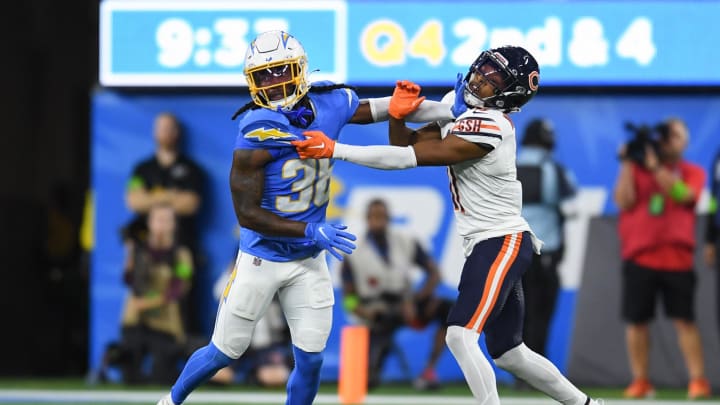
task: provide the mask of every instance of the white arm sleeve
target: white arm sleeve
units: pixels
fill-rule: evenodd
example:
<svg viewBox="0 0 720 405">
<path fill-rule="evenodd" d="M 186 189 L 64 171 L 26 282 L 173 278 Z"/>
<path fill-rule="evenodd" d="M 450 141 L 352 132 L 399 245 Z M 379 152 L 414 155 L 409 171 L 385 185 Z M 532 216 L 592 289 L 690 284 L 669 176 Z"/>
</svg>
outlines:
<svg viewBox="0 0 720 405">
<path fill-rule="evenodd" d="M 369 167 L 386 170 L 412 168 L 417 166 L 417 161 L 413 146 L 408 146 L 404 147 L 400 146 L 381 145 L 359 146 L 336 143 L 334 149 L 333 158 L 347 161 Z"/>
<path fill-rule="evenodd" d="M 405 118 L 407 122 L 423 123 L 427 122 L 455 120 L 451 110 L 452 105 L 431 100 L 424 100 L 417 109 Z M 374 122 L 385 121 L 389 120 L 389 115 L 388 111 L 391 97 L 384 97 L 382 98 L 375 98 L 365 99 L 369 102 L 372 117 Z"/>
</svg>

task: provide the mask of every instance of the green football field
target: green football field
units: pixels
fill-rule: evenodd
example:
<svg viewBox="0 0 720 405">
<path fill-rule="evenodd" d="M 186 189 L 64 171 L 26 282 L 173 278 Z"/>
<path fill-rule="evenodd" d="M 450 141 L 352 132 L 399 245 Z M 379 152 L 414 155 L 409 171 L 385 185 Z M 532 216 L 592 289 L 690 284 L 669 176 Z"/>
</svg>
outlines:
<svg viewBox="0 0 720 405">
<path fill-rule="evenodd" d="M 6 379 L 0 381 L 0 404 L 44 405 L 55 404 L 103 404 L 124 405 L 147 404 L 154 405 L 159 398 L 167 392 L 168 387 L 150 386 L 128 388 L 117 384 L 106 384 L 87 386 L 82 380 L 74 379 L 30 380 Z M 408 384 L 394 384 L 384 386 L 370 392 L 363 404 L 370 405 L 471 405 L 475 403 L 467 387 L 463 384 L 447 385 L 438 390 L 427 392 L 414 391 Z M 283 389 L 262 389 L 255 386 L 239 385 L 230 387 L 204 387 L 192 394 L 186 404 L 191 405 L 205 405 L 234 404 L 253 405 L 284 404 L 285 396 Z M 607 404 L 628 405 L 672 405 L 691 402 L 685 399 L 686 391 L 681 389 L 659 390 L 655 398 L 651 400 L 630 401 L 622 399 L 622 388 L 589 388 L 585 390 L 592 396 L 605 399 Z M 532 405 L 551 404 L 555 402 L 534 391 L 518 391 L 500 386 L 500 394 L 503 405 Z M 340 405 L 336 384 L 322 385 L 315 403 L 319 405 Z M 719 396 L 701 403 L 720 403 Z"/>
</svg>

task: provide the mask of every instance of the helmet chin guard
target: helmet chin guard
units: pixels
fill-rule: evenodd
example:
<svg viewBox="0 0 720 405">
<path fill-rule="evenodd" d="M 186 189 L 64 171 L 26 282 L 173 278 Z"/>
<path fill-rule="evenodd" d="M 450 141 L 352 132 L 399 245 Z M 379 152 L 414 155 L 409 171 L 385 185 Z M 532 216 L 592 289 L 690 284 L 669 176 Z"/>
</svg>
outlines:
<svg viewBox="0 0 720 405">
<path fill-rule="evenodd" d="M 482 98 L 478 97 L 474 94 L 468 89 L 466 84 L 463 90 L 463 98 L 465 103 L 469 106 L 473 107 L 480 108 L 484 106 L 484 101 Z"/>
</svg>

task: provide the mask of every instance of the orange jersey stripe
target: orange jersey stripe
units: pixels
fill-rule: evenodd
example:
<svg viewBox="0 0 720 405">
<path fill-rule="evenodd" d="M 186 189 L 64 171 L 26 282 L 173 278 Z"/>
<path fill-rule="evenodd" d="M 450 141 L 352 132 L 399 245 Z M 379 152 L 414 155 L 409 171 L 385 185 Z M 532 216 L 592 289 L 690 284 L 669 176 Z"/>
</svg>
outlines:
<svg viewBox="0 0 720 405">
<path fill-rule="evenodd" d="M 522 233 L 517 233 L 518 236 L 512 251 L 511 256 L 504 267 L 501 271 L 500 277 L 497 283 L 497 288 L 494 295 L 492 297 L 492 301 L 489 307 L 479 325 L 477 329 L 476 329 L 478 333 L 482 332 L 485 324 L 495 305 L 505 278 L 509 270 L 513 264 L 519 252 L 520 245 L 522 240 Z"/>
<path fill-rule="evenodd" d="M 490 292 L 491 286 L 488 281 L 492 280 L 498 267 L 506 253 L 510 242 L 510 235 L 507 235 L 504 240 L 503 245 L 501 249 L 493 263 L 488 274 L 480 302 L 476 308 L 476 310 L 470 320 L 465 326 L 466 328 L 473 329 L 472 325 L 474 325 L 480 315 L 480 314 Z"/>
<path fill-rule="evenodd" d="M 512 265 L 517 257 L 522 239 L 522 233 L 518 233 L 511 252 L 510 244 L 515 235 L 507 235 L 504 240 L 503 245 L 492 265 L 486 280 L 481 300 L 476 309 L 471 319 L 465 326 L 467 329 L 474 329 L 480 334 L 497 300 L 502 284 L 509 269 Z M 478 327 L 474 326 L 482 315 Z"/>
<path fill-rule="evenodd" d="M 481 124 L 480 127 L 482 129 L 490 129 L 500 131 L 500 128 L 496 125 L 485 124 Z"/>
</svg>

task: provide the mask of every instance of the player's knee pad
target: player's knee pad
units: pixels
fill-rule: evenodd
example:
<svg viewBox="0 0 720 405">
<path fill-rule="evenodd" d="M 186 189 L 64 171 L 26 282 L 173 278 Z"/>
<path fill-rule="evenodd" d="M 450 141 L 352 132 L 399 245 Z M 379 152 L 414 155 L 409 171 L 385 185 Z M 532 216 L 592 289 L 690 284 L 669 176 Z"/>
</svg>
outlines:
<svg viewBox="0 0 720 405">
<path fill-rule="evenodd" d="M 321 352 L 325 349 L 327 340 L 329 335 L 329 330 L 326 331 L 318 329 L 307 328 L 298 330 L 298 333 L 293 334 L 293 345 L 306 352 Z"/>
<path fill-rule="evenodd" d="M 250 344 L 252 336 L 251 332 L 249 333 L 240 333 L 233 335 L 221 337 L 213 336 L 212 343 L 224 353 L 227 353 L 230 358 L 238 358 L 246 351 Z"/>
<path fill-rule="evenodd" d="M 452 325 L 447 328 L 445 339 L 447 345 L 449 349 L 457 358 L 458 353 L 463 353 L 467 351 L 467 345 L 468 339 L 474 339 L 475 343 L 477 343 L 478 334 L 473 330 L 467 329 L 463 327 L 455 325 Z"/>
<path fill-rule="evenodd" d="M 518 345 L 502 354 L 498 357 L 494 359 L 495 364 L 499 367 L 514 374 L 524 369 L 528 362 L 528 356 L 531 351 L 524 343 Z"/>
</svg>

